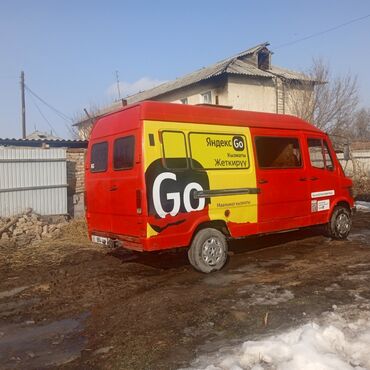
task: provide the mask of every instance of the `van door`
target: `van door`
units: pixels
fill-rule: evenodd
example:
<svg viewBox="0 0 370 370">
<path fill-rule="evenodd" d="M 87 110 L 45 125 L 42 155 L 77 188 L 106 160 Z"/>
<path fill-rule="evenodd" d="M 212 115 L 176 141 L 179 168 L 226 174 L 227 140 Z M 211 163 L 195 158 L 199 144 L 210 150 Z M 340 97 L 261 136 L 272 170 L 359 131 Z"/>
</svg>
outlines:
<svg viewBox="0 0 370 370">
<path fill-rule="evenodd" d="M 103 233 L 108 233 L 111 231 L 110 198 L 109 190 L 110 186 L 109 165 L 108 161 L 109 153 L 109 142 L 103 139 L 93 143 L 89 151 L 86 166 L 86 191 L 87 217 L 93 233 L 97 231 Z"/>
<path fill-rule="evenodd" d="M 266 130 L 261 130 L 253 129 L 257 168 L 257 185 L 261 191 L 258 197 L 258 214 L 259 228 L 260 232 L 268 232 L 307 225 L 309 223 L 310 211 L 310 203 L 309 192 L 306 168 L 302 155 L 302 144 L 303 138 L 300 133 L 282 131 L 280 130 L 274 131 L 273 135 L 266 134 Z"/>
<path fill-rule="evenodd" d="M 112 140 L 112 147 L 113 147 L 111 160 L 112 164 L 110 191 L 110 205 L 112 217 L 112 233 L 116 235 L 135 236 L 139 236 L 142 234 L 141 225 L 141 205 L 142 185 L 140 173 L 141 165 L 140 161 L 141 153 L 141 144 L 139 130 L 131 130 L 115 136 Z"/>
<path fill-rule="evenodd" d="M 327 222 L 328 216 L 332 202 L 334 199 L 339 180 L 331 150 L 326 139 L 318 135 L 307 135 L 306 140 L 308 150 L 309 172 L 309 180 L 311 204 L 311 216 L 312 224 L 318 224 Z"/>
</svg>

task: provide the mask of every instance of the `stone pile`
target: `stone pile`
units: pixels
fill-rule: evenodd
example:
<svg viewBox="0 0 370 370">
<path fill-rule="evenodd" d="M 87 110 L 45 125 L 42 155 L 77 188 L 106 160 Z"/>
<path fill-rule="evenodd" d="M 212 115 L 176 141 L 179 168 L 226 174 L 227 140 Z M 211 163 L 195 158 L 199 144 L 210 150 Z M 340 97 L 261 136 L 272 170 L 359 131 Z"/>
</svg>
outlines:
<svg viewBox="0 0 370 370">
<path fill-rule="evenodd" d="M 18 246 L 23 246 L 31 243 L 35 243 L 45 239 L 51 239 L 57 237 L 61 234 L 61 229 L 68 221 L 59 219 L 60 222 L 53 223 L 28 209 L 27 211 L 22 214 L 7 218 L 0 218 L 0 242 L 11 242 Z"/>
</svg>

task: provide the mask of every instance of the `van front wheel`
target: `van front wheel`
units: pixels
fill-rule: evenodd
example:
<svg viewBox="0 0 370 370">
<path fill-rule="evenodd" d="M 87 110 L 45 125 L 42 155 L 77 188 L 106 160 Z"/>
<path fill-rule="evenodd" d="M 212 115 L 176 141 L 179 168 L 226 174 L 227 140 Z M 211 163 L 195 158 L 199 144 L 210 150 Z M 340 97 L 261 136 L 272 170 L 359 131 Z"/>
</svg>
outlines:
<svg viewBox="0 0 370 370">
<path fill-rule="evenodd" d="M 199 231 L 195 236 L 188 252 L 189 261 L 195 269 L 204 273 L 208 273 L 219 270 L 226 264 L 228 249 L 225 235 L 216 229 L 211 228 L 207 228 Z"/>
<path fill-rule="evenodd" d="M 349 210 L 345 207 L 341 206 L 336 206 L 333 211 L 332 215 L 328 224 L 327 225 L 327 232 L 330 237 L 334 239 L 346 239 L 351 229 L 352 223 L 351 215 Z"/>
</svg>

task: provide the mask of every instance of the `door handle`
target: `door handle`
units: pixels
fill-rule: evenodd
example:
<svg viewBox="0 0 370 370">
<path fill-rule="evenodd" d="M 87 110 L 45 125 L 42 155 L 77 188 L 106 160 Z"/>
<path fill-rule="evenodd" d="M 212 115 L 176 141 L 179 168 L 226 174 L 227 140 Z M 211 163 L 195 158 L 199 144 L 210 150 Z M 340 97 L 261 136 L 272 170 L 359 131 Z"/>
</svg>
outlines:
<svg viewBox="0 0 370 370">
<path fill-rule="evenodd" d="M 303 178 L 299 178 L 299 181 L 307 181 L 307 178 L 305 177 L 301 177 Z"/>
<path fill-rule="evenodd" d="M 115 185 L 113 186 L 108 190 L 110 191 L 114 191 L 118 190 L 118 186 Z"/>
<path fill-rule="evenodd" d="M 264 179 L 260 179 L 258 182 L 259 184 L 263 184 L 268 183 L 268 180 Z"/>
<path fill-rule="evenodd" d="M 315 181 L 319 179 L 318 177 L 311 177 L 310 179 L 311 181 Z"/>
</svg>

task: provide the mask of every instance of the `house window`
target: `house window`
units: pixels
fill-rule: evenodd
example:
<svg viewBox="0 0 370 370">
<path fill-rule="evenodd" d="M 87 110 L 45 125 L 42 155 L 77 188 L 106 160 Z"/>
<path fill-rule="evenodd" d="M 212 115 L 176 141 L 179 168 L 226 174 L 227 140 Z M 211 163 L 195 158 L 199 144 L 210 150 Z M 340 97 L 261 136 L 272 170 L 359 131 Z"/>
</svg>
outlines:
<svg viewBox="0 0 370 370">
<path fill-rule="evenodd" d="M 201 103 L 206 104 L 211 104 L 212 102 L 212 96 L 211 91 L 207 91 L 207 92 L 201 94 Z"/>
<path fill-rule="evenodd" d="M 261 50 L 258 54 L 258 68 L 263 70 L 267 70 L 270 69 L 270 55 L 269 51 L 265 50 Z"/>
<path fill-rule="evenodd" d="M 188 98 L 186 97 L 181 99 L 180 100 L 181 104 L 188 104 Z"/>
<path fill-rule="evenodd" d="M 302 166 L 301 155 L 298 138 L 280 137 L 257 137 L 255 141 L 257 154 L 258 162 L 260 168 L 297 168 Z"/>
</svg>

